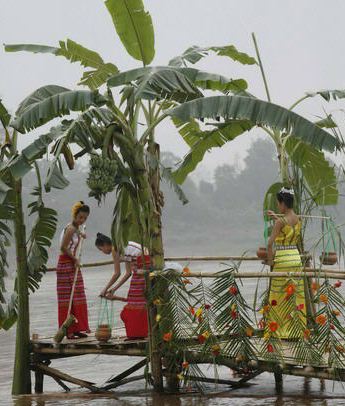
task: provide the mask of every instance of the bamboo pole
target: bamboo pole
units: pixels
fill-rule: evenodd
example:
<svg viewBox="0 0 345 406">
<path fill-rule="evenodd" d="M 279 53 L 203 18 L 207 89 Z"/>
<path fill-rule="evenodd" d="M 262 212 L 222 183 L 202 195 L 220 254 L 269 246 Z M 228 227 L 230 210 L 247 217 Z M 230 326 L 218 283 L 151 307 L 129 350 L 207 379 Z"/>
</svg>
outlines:
<svg viewBox="0 0 345 406">
<path fill-rule="evenodd" d="M 256 272 L 238 272 L 234 273 L 234 278 L 241 278 L 245 279 L 250 278 L 265 278 L 288 277 L 296 277 L 319 278 L 342 279 L 345 279 L 345 272 L 318 271 L 316 272 L 311 271 L 293 272 L 280 272 L 272 271 Z M 219 272 L 199 272 L 189 271 L 191 272 L 180 275 L 186 278 L 216 278 L 221 276 Z M 164 273 L 160 272 L 154 272 L 150 274 L 153 277 L 160 276 Z"/>
<path fill-rule="evenodd" d="M 198 262 L 207 262 L 230 261 L 262 261 L 262 259 L 255 256 L 174 256 L 170 257 L 165 257 L 165 261 L 175 262 L 175 261 Z M 81 268 L 88 268 L 105 266 L 109 265 L 113 265 L 113 260 L 109 260 L 105 261 L 91 262 L 89 263 L 81 264 Z M 47 272 L 55 272 L 57 268 L 51 267 L 47 268 Z M 307 255 L 303 255 L 300 257 L 307 257 Z"/>
<path fill-rule="evenodd" d="M 49 367 L 43 364 L 35 364 L 35 369 L 40 371 L 46 375 L 50 376 L 53 378 L 55 377 L 61 380 L 69 382 L 74 384 L 88 389 L 92 391 L 93 392 L 99 392 L 99 389 L 91 382 L 86 381 L 81 379 L 75 378 L 58 370 L 54 368 Z"/>
</svg>

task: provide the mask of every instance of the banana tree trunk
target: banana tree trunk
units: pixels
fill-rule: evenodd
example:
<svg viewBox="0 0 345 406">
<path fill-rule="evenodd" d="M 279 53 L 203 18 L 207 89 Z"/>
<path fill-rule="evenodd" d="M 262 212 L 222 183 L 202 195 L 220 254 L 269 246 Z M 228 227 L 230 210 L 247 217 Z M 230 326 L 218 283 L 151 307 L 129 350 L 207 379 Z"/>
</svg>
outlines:
<svg viewBox="0 0 345 406">
<path fill-rule="evenodd" d="M 22 185 L 21 180 L 14 182 L 15 200 L 15 218 L 14 223 L 15 229 L 17 272 L 18 315 L 16 331 L 16 338 L 15 359 L 12 391 L 12 395 L 31 394 L 30 356 L 30 332 L 29 309 L 28 274 L 26 242 L 26 233 L 23 213 L 22 200 Z"/>
<path fill-rule="evenodd" d="M 158 163 L 156 168 L 149 171 L 149 178 L 153 200 L 153 212 L 150 227 L 150 253 L 152 261 L 152 267 L 156 270 L 162 270 L 164 266 L 164 254 L 162 238 L 161 209 L 163 205 L 163 196 L 160 190 L 160 173 Z M 159 392 L 163 391 L 162 357 L 160 345 L 161 338 L 157 336 L 157 332 L 159 331 L 156 320 L 157 309 L 154 305 L 149 309 L 150 331 L 151 365 L 154 388 Z M 155 158 L 157 163 L 159 162 L 160 154 L 159 145 L 153 142 L 151 142 L 148 147 L 149 153 Z M 154 279 L 150 283 L 149 289 L 154 290 Z M 160 296 L 161 291 L 156 294 Z"/>
</svg>

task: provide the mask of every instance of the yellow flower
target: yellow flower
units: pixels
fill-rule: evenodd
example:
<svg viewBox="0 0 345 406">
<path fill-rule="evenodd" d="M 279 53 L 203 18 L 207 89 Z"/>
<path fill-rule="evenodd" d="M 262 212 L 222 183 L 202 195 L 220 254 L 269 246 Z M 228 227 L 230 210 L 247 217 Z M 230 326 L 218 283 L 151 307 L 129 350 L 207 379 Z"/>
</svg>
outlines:
<svg viewBox="0 0 345 406">
<path fill-rule="evenodd" d="M 202 308 L 198 308 L 196 312 L 195 311 L 195 315 L 197 318 L 201 316 L 202 312 Z"/>
<path fill-rule="evenodd" d="M 203 333 L 201 334 L 205 337 L 203 338 L 207 338 L 205 339 L 209 338 L 210 334 L 208 331 L 206 331 Z"/>
<path fill-rule="evenodd" d="M 183 374 L 177 374 L 177 378 L 180 380 L 183 380 L 184 378 Z"/>
<path fill-rule="evenodd" d="M 265 339 L 263 340 L 267 340 L 266 341 L 270 339 L 270 333 L 269 332 L 265 332 L 263 338 Z"/>
<path fill-rule="evenodd" d="M 161 300 L 158 298 L 154 300 L 153 303 L 155 305 L 160 305 L 161 304 Z"/>
<path fill-rule="evenodd" d="M 161 315 L 159 314 L 157 314 L 155 318 L 156 322 L 159 322 L 161 319 Z"/>
<path fill-rule="evenodd" d="M 234 311 L 237 309 L 236 303 L 235 305 L 234 303 L 231 307 L 231 310 Z"/>
</svg>

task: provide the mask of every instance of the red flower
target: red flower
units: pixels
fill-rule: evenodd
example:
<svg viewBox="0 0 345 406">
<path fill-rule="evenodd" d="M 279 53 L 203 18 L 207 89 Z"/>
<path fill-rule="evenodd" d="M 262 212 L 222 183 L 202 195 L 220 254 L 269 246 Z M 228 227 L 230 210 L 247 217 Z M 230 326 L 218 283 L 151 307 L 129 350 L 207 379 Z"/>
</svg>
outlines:
<svg viewBox="0 0 345 406">
<path fill-rule="evenodd" d="M 306 329 L 304 332 L 304 338 L 307 340 L 309 340 L 311 334 L 311 330 L 310 329 Z"/>
<path fill-rule="evenodd" d="M 186 361 L 185 360 L 182 364 L 182 368 L 185 369 L 187 369 L 189 365 L 190 364 Z"/>
<path fill-rule="evenodd" d="M 269 328 L 271 332 L 273 332 L 277 331 L 278 327 L 279 327 L 277 322 L 273 321 L 269 323 Z"/>
<path fill-rule="evenodd" d="M 277 301 L 273 299 L 271 302 L 272 307 L 273 306 L 276 306 L 277 305 Z"/>
<path fill-rule="evenodd" d="M 232 295 L 236 295 L 238 294 L 238 290 L 236 286 L 232 285 L 234 286 L 230 286 L 229 291 Z"/>
<path fill-rule="evenodd" d="M 237 319 L 238 315 L 238 313 L 236 311 L 232 310 L 231 313 L 231 317 L 233 320 Z"/>
<path fill-rule="evenodd" d="M 165 333 L 163 336 L 163 340 L 166 342 L 167 342 L 171 341 L 172 337 L 172 332 L 167 332 L 169 333 Z"/>
<path fill-rule="evenodd" d="M 304 308 L 304 304 L 302 303 L 298 305 L 297 304 L 296 310 L 303 310 Z"/>
<path fill-rule="evenodd" d="M 200 344 L 202 344 L 206 341 L 206 337 L 202 334 L 201 333 L 198 337 L 198 340 Z"/>
<path fill-rule="evenodd" d="M 267 347 L 267 351 L 271 353 L 274 352 L 274 346 L 273 348 L 272 344 L 268 344 Z"/>
<path fill-rule="evenodd" d="M 341 287 L 342 283 L 342 282 L 338 280 L 339 281 L 335 282 L 334 287 L 337 288 Z"/>
<path fill-rule="evenodd" d="M 192 315 L 196 314 L 195 313 L 195 311 L 194 307 L 190 307 L 189 310 Z"/>
<path fill-rule="evenodd" d="M 330 324 L 330 329 L 332 330 L 336 329 L 335 328 L 334 324 Z"/>
<path fill-rule="evenodd" d="M 207 304 L 205 304 L 204 308 L 205 306 L 205 310 L 206 310 L 210 309 L 211 305 Z"/>
</svg>

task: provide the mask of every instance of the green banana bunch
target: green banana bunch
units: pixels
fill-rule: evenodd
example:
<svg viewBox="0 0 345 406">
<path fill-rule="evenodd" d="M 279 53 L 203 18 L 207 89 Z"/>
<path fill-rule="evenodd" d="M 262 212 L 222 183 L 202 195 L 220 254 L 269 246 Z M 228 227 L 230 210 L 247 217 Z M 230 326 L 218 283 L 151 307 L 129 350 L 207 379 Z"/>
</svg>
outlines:
<svg viewBox="0 0 345 406">
<path fill-rule="evenodd" d="M 100 201 L 102 197 L 108 193 L 113 191 L 116 185 L 115 179 L 117 172 L 117 162 L 114 160 L 96 155 L 98 156 L 93 156 L 90 160 L 90 168 L 89 175 L 87 180 L 87 184 L 90 190 L 89 195 L 94 197 Z"/>
</svg>

